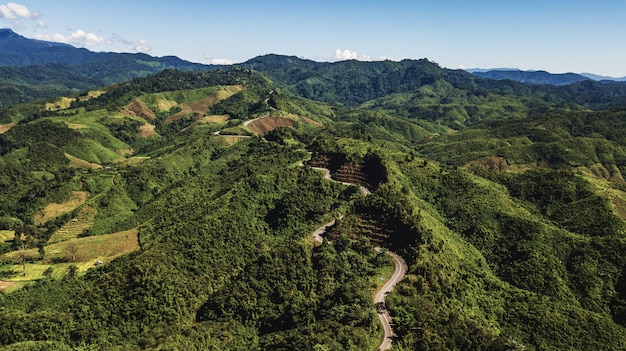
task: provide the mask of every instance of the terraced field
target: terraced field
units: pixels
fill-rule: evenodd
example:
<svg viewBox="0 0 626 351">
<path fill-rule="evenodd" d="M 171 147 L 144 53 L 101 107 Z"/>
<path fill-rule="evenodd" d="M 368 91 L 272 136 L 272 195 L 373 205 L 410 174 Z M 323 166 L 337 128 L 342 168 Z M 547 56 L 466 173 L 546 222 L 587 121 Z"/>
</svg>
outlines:
<svg viewBox="0 0 626 351">
<path fill-rule="evenodd" d="M 97 209 L 87 206 L 82 209 L 78 216 L 67 223 L 54 233 L 50 239 L 48 243 L 55 243 L 65 241 L 76 238 L 86 230 L 91 228 L 94 222 L 95 217 L 97 213 Z"/>
</svg>

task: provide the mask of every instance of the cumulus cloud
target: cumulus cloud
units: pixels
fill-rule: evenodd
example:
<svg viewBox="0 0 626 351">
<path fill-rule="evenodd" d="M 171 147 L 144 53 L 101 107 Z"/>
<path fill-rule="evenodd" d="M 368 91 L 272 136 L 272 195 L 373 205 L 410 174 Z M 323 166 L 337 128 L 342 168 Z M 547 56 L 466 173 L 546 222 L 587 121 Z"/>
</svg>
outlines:
<svg viewBox="0 0 626 351">
<path fill-rule="evenodd" d="M 349 60 L 370 61 L 374 61 L 375 59 L 368 55 L 358 55 L 357 51 L 343 50 L 337 48 L 332 56 L 328 61 L 335 62 Z M 387 60 L 389 57 L 381 57 L 377 60 Z"/>
<path fill-rule="evenodd" d="M 37 12 L 33 12 L 23 5 L 11 2 L 4 5 L 0 5 L 0 17 L 6 19 L 12 20 L 23 19 L 34 19 L 39 17 L 41 15 Z"/>
<path fill-rule="evenodd" d="M 152 47 L 148 45 L 144 39 L 142 39 L 134 43 L 133 47 L 135 51 L 143 53 L 150 53 L 152 49 Z"/>
<path fill-rule="evenodd" d="M 41 35 L 36 38 L 43 40 L 65 43 L 70 44 L 81 47 L 88 47 L 100 45 L 106 43 L 105 39 L 95 34 L 86 32 L 80 29 L 67 36 L 60 34 L 55 34 L 51 36 L 45 35 Z"/>
<path fill-rule="evenodd" d="M 230 59 L 222 58 L 216 58 L 212 57 L 204 56 L 204 60 L 205 59 L 207 64 L 220 65 L 231 65 L 236 63 L 236 61 Z"/>
<path fill-rule="evenodd" d="M 346 49 L 342 51 L 341 49 L 337 48 L 335 52 L 332 57 L 332 61 L 337 61 L 350 60 L 357 59 L 357 53 Z"/>
</svg>

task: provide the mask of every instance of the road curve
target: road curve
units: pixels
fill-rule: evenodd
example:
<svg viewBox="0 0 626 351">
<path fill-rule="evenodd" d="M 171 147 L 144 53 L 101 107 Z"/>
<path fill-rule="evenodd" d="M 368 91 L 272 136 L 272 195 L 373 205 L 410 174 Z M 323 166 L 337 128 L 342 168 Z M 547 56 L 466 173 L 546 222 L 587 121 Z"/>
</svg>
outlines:
<svg viewBox="0 0 626 351">
<path fill-rule="evenodd" d="M 383 286 L 376 293 L 374 299 L 374 303 L 376 307 L 378 317 L 383 327 L 384 334 L 382 343 L 376 350 L 386 350 L 391 349 L 393 340 L 396 335 L 393 330 L 392 326 L 392 319 L 385 305 L 385 298 L 387 294 L 393 290 L 397 283 L 403 279 L 407 269 L 407 264 L 400 256 L 395 253 L 387 250 L 385 253 L 391 256 L 394 262 L 394 270 L 391 276 Z M 320 244 L 324 243 L 322 235 L 330 227 L 334 225 L 336 221 L 332 220 L 315 230 L 312 234 L 314 241 Z M 331 176 L 330 170 L 319 167 L 311 167 L 325 172 L 325 178 L 337 182 Z M 370 195 L 371 191 L 363 186 L 358 186 L 365 196 Z M 355 185 L 355 184 L 344 182 L 339 182 L 345 185 Z M 374 249 L 378 252 L 382 252 L 382 249 L 378 247 Z"/>
<path fill-rule="evenodd" d="M 365 196 L 370 195 L 371 195 L 371 191 L 367 188 L 361 185 L 359 185 L 352 183 L 339 181 L 332 179 L 331 173 L 329 169 L 320 167 L 310 167 L 313 169 L 325 172 L 325 178 L 332 181 L 343 184 L 343 185 L 352 186 L 357 185 L 361 191 Z"/>
<path fill-rule="evenodd" d="M 400 256 L 393 252 L 387 251 L 386 253 L 391 256 L 394 262 L 394 270 L 391 277 L 387 281 L 377 292 L 374 298 L 374 302 L 376 306 L 378 317 L 383 327 L 384 333 L 384 338 L 378 350 L 386 350 L 391 349 L 393 340 L 396 335 L 391 327 L 392 319 L 385 305 L 385 299 L 386 295 L 393 290 L 397 283 L 403 279 L 406 272 L 406 263 Z M 376 248 L 378 252 L 381 249 Z"/>
<path fill-rule="evenodd" d="M 330 227 L 334 225 L 336 221 L 334 220 L 333 220 L 329 222 L 320 227 L 312 233 L 313 238 L 317 243 L 321 244 L 323 243 L 323 239 L 321 235 L 322 234 Z"/>
</svg>

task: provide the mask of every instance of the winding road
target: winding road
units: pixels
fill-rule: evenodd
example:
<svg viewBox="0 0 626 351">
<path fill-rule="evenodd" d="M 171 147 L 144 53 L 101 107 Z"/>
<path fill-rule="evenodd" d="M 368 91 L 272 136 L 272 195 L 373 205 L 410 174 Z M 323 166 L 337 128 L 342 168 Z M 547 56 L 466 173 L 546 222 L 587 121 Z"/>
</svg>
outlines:
<svg viewBox="0 0 626 351">
<path fill-rule="evenodd" d="M 393 290 L 397 283 L 403 279 L 407 269 L 407 264 L 400 256 L 395 253 L 390 251 L 385 252 L 392 257 L 394 264 L 394 270 L 391 276 L 387 281 L 376 293 L 374 299 L 374 303 L 376 306 L 378 317 L 383 327 L 384 335 L 382 342 L 376 350 L 387 350 L 392 348 L 393 339 L 396 335 L 393 330 L 392 325 L 392 319 L 385 305 L 385 298 L 387 294 Z M 323 243 L 323 238 L 321 235 L 327 231 L 327 229 L 334 225 L 336 221 L 333 220 L 320 227 L 312 233 L 313 239 L 319 244 Z M 330 170 L 325 168 L 313 167 L 315 170 L 325 171 L 325 178 L 337 182 L 331 176 Z M 359 186 L 364 195 L 366 196 L 371 194 L 370 190 L 362 186 Z M 384 250 L 376 246 L 375 251 L 381 252 Z M 345 185 L 356 185 L 351 183 L 339 182 Z"/>
<path fill-rule="evenodd" d="M 405 261 L 400 256 L 393 252 L 387 251 L 386 253 L 391 256 L 394 262 L 394 270 L 391 277 L 387 281 L 382 288 L 379 289 L 374 298 L 374 302 L 377 307 L 377 313 L 383 327 L 384 333 L 384 337 L 383 341 L 377 350 L 389 350 L 392 346 L 393 338 L 396 336 L 391 326 L 392 322 L 392 319 L 385 305 L 385 296 L 394 289 L 395 285 L 403 279 L 406 272 L 407 266 Z M 380 251 L 380 248 L 375 248 L 379 251 Z"/>
</svg>

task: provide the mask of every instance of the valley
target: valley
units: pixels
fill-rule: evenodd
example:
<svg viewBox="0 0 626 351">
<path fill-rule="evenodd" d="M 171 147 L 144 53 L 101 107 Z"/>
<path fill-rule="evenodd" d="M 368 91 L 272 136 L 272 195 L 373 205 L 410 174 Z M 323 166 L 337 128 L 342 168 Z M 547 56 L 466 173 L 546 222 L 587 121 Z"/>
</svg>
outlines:
<svg viewBox="0 0 626 351">
<path fill-rule="evenodd" d="M 619 350 L 626 342 L 626 187 L 623 176 L 626 169 L 625 89 L 618 83 L 583 82 L 557 87 L 482 79 L 461 71 L 444 69 L 427 60 L 321 63 L 268 54 L 244 64 L 199 72 L 172 70 L 54 98 L 6 106 L 0 113 L 0 343 L 6 349 L 214 350 L 416 350 L 535 350 L 592 349 Z"/>
</svg>

